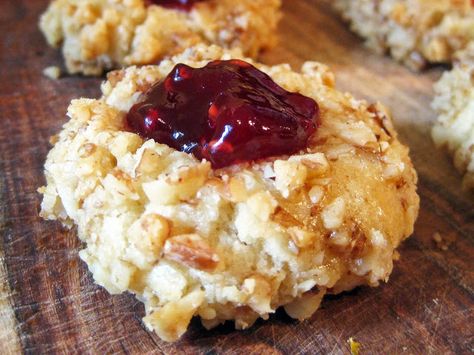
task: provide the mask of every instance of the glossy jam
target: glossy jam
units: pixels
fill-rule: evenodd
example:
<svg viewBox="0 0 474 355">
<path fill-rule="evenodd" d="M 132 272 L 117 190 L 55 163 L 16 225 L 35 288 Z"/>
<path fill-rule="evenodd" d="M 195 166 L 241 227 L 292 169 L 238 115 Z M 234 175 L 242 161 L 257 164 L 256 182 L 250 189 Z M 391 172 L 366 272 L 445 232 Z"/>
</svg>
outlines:
<svg viewBox="0 0 474 355">
<path fill-rule="evenodd" d="M 132 107 L 127 116 L 127 122 L 130 128 L 142 136 L 170 146 L 181 151 L 194 154 L 197 158 L 209 160 L 214 168 L 220 168 L 234 164 L 274 156 L 292 154 L 306 147 L 309 138 L 316 130 L 319 114 L 318 105 L 314 100 L 301 94 L 288 92 L 275 83 L 269 76 L 246 62 L 240 60 L 212 61 L 203 68 L 195 69 L 183 64 L 176 65 L 167 77 L 150 88 L 143 96 L 139 102 Z"/>
<path fill-rule="evenodd" d="M 168 8 L 172 8 L 184 11 L 190 11 L 192 7 L 193 7 L 195 3 L 204 1 L 206 0 L 145 0 L 145 3 L 147 6 L 152 5 L 157 5 Z"/>
</svg>

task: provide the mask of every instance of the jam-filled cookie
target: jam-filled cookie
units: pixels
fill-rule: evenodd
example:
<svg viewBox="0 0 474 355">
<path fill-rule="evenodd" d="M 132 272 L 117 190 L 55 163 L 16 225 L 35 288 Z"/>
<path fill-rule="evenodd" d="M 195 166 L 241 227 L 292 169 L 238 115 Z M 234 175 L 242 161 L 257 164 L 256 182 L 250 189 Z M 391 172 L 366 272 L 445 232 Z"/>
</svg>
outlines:
<svg viewBox="0 0 474 355">
<path fill-rule="evenodd" d="M 414 69 L 419 69 L 429 63 L 438 63 L 451 62 L 455 52 L 465 47 L 474 37 L 474 3 L 470 0 L 335 0 L 335 6 L 350 23 L 353 30 L 365 39 L 368 46 L 380 53 L 389 53 L 397 60 Z"/>
<path fill-rule="evenodd" d="M 452 154 L 454 158 L 454 164 L 459 171 L 464 174 L 463 187 L 467 189 L 474 189 L 474 41 L 465 50 L 456 54 L 453 69 L 444 73 L 442 77 L 434 86 L 435 94 L 435 98 L 432 103 L 432 107 L 439 114 L 438 119 L 432 130 L 432 137 L 437 146 L 445 146 Z"/>
<path fill-rule="evenodd" d="M 61 46 L 68 72 L 89 75 L 99 75 L 104 71 L 130 65 L 154 64 L 164 57 L 176 54 L 197 43 L 216 44 L 225 47 L 241 47 L 246 55 L 254 57 L 260 50 L 272 47 L 276 44 L 276 28 L 280 15 L 279 11 L 281 0 L 81 0 L 53 0 L 39 22 L 40 27 L 50 45 L 56 47 Z"/>
<path fill-rule="evenodd" d="M 112 293 L 131 291 L 146 305 L 144 323 L 166 341 L 174 341 L 184 333 L 192 317 L 199 316 L 204 326 L 210 328 L 231 319 L 239 329 L 250 327 L 259 316 L 265 319 L 282 305 L 292 318 L 306 319 L 317 309 L 324 295 L 338 293 L 362 285 L 376 286 L 390 276 L 400 242 L 412 233 L 419 205 L 416 189 L 417 176 L 408 155 L 408 149 L 399 142 L 388 112 L 379 104 L 369 104 L 334 89 L 334 77 L 327 67 L 315 62 L 306 62 L 298 73 L 287 65 L 265 66 L 244 58 L 238 50 L 224 50 L 216 46 L 196 46 L 156 66 L 132 67 L 110 73 L 102 86 L 103 97 L 73 100 L 68 110 L 69 120 L 55 139 L 45 165 L 47 184 L 43 189 L 42 216 L 47 219 L 58 219 L 68 226 L 76 226 L 85 247 L 80 253 L 98 283 Z"/>
</svg>

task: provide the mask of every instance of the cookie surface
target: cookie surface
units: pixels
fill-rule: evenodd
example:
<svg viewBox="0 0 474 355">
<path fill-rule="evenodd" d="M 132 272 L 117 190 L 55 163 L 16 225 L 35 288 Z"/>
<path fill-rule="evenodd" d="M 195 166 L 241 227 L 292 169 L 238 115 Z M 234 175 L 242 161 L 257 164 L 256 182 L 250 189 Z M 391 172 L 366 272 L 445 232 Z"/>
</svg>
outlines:
<svg viewBox="0 0 474 355">
<path fill-rule="evenodd" d="M 229 0 L 209 0 L 195 3 L 189 12 L 155 5 L 149 5 L 150 1 L 140 0 L 54 0 L 42 16 L 40 22 L 40 27 L 50 45 L 56 47 L 62 46 L 66 67 L 69 73 L 82 73 L 86 75 L 100 75 L 104 71 L 125 66 L 157 63 L 163 57 L 176 54 L 189 47 L 200 43 L 209 44 L 217 44 L 224 47 L 240 47 L 248 56 L 255 56 L 260 50 L 272 47 L 276 44 L 276 28 L 279 18 L 280 0 L 244 0 L 236 2 Z"/>
<path fill-rule="evenodd" d="M 463 183 L 463 187 L 467 189 L 474 189 L 474 42 L 472 42 L 467 49 L 456 54 L 454 65 L 452 70 L 444 73 L 442 77 L 434 86 L 435 93 L 435 97 L 432 103 L 432 107 L 438 114 L 438 119 L 432 130 L 432 136 L 434 141 L 437 146 L 444 146 L 452 153 L 454 160 L 454 164 L 459 171 L 464 174 Z"/>
<path fill-rule="evenodd" d="M 68 110 L 69 120 L 55 139 L 45 165 L 47 184 L 43 189 L 42 216 L 47 219 L 58 219 L 68 226 L 77 226 L 79 236 L 86 246 L 79 254 L 88 265 L 96 282 L 112 293 L 131 291 L 145 304 L 146 314 L 143 322 L 164 340 L 174 341 L 184 333 L 192 316 L 199 315 L 205 327 L 211 328 L 227 320 L 234 320 L 237 328 L 248 328 L 259 317 L 266 318 L 282 305 L 292 318 L 304 319 L 316 311 L 325 293 L 338 293 L 362 285 L 375 286 L 389 278 L 400 242 L 412 233 L 419 206 L 416 184 L 417 177 L 408 155 L 408 149 L 399 142 L 388 114 L 380 104 L 370 105 L 334 89 L 334 76 L 326 66 L 313 62 L 306 62 L 298 74 L 287 65 L 269 66 L 254 64 L 285 89 L 303 94 L 316 100 L 320 109 L 320 126 L 310 139 L 308 148 L 292 156 L 280 156 L 215 170 L 206 162 L 124 130 L 125 114 L 151 85 L 167 75 L 177 62 L 201 68 L 213 59 L 243 58 L 238 51 L 223 50 L 215 46 L 197 46 L 157 66 L 133 67 L 110 73 L 102 88 L 103 96 L 100 100 L 86 99 L 73 100 Z"/>
<path fill-rule="evenodd" d="M 335 0 L 335 7 L 350 24 L 353 31 L 365 38 L 368 46 L 379 53 L 388 53 L 397 60 L 414 69 L 419 69 L 429 63 L 438 63 L 451 62 L 455 52 L 466 47 L 469 42 L 474 39 L 474 6 L 470 0 L 354 0 Z"/>
</svg>

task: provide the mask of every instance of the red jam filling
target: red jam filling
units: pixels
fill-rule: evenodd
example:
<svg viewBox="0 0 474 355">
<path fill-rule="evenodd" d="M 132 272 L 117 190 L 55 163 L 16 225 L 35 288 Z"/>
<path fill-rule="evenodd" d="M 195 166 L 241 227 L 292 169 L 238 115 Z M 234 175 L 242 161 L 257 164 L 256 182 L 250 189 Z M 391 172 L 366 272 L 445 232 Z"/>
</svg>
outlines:
<svg viewBox="0 0 474 355">
<path fill-rule="evenodd" d="M 176 65 L 167 77 L 153 85 L 130 110 L 127 116 L 127 124 L 136 133 L 184 152 L 191 153 L 198 158 L 209 160 L 214 168 L 220 168 L 234 164 L 274 156 L 292 154 L 306 147 L 309 137 L 315 132 L 319 116 L 319 108 L 314 100 L 301 94 L 288 92 L 278 85 L 266 74 L 246 62 L 239 60 L 218 61 L 211 62 L 204 67 L 195 69 L 183 64 Z"/>
<path fill-rule="evenodd" d="M 146 7 L 155 4 L 153 5 L 157 5 L 168 8 L 172 8 L 185 11 L 190 11 L 192 7 L 193 7 L 195 3 L 205 1 L 203 0 L 145 0 Z"/>
</svg>

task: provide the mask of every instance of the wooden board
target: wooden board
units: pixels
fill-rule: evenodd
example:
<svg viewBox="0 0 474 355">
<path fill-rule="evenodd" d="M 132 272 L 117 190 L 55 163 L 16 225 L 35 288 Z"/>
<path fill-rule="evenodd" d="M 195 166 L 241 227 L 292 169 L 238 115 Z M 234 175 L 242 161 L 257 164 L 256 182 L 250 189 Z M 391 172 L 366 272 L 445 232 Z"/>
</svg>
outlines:
<svg viewBox="0 0 474 355">
<path fill-rule="evenodd" d="M 421 196 L 421 210 L 414 235 L 400 249 L 401 257 L 388 284 L 375 289 L 361 288 L 346 294 L 326 298 L 320 310 L 308 321 L 300 323 L 290 319 L 280 310 L 266 322 L 260 321 L 248 331 L 235 331 L 229 323 L 207 333 L 194 319 L 189 331 L 178 343 L 168 344 L 143 328 L 140 320 L 143 315 L 143 306 L 129 294 L 111 296 L 95 284 L 78 256 L 80 245 L 73 231 L 64 231 L 58 223 L 46 222 L 38 217 L 40 198 L 36 190 L 44 181 L 42 167 L 49 147 L 48 138 L 59 130 L 65 119 L 64 113 L 70 100 L 78 96 L 97 97 L 101 79 L 68 77 L 55 81 L 42 77 L 42 68 L 61 63 L 60 54 L 47 47 L 36 25 L 39 14 L 45 9 L 47 0 L 0 1 L 0 202 L 0 353 L 124 353 L 281 354 L 348 353 L 347 338 L 353 337 L 362 343 L 362 354 L 452 354 L 472 353 L 474 346 L 474 235 L 473 195 L 460 190 L 460 178 L 443 152 L 435 150 L 428 133 L 433 114 L 429 107 L 433 81 L 441 75 L 442 67 L 417 75 L 390 60 L 368 52 L 357 37 L 351 34 L 324 1 L 286 0 L 284 6 L 284 17 L 280 26 L 281 44 L 279 48 L 264 55 L 262 60 L 267 63 L 288 62 L 298 68 L 304 60 L 318 60 L 328 64 L 336 71 L 338 87 L 373 101 L 381 100 L 392 108 L 401 139 L 411 147 L 411 154 L 419 174 L 419 192 Z M 447 243 L 448 250 L 441 250 L 431 238 L 438 231 Z"/>
</svg>

